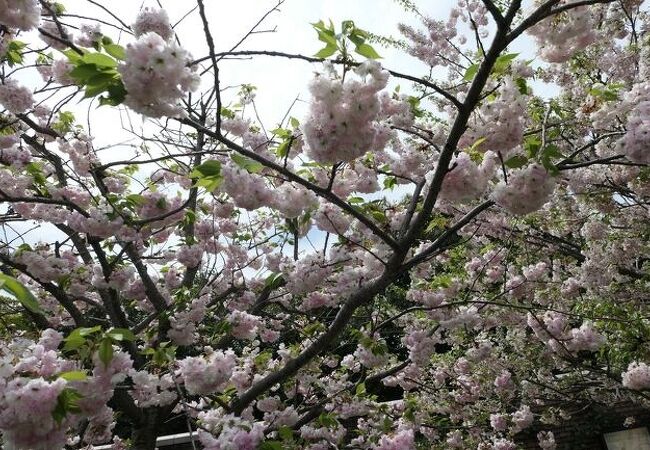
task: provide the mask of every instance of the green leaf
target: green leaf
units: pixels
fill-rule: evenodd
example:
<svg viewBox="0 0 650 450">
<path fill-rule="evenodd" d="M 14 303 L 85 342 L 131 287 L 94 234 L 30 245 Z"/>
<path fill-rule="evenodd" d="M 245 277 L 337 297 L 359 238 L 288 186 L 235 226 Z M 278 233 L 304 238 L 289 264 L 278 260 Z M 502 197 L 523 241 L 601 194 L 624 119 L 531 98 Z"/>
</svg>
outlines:
<svg viewBox="0 0 650 450">
<path fill-rule="evenodd" d="M 87 86 L 92 86 L 103 87 L 103 89 L 107 89 L 110 83 L 116 79 L 114 73 L 100 72 L 88 78 L 86 82 Z"/>
<path fill-rule="evenodd" d="M 278 436 L 284 441 L 289 441 L 293 439 L 293 431 L 290 427 L 286 426 L 282 426 L 278 428 Z"/>
<path fill-rule="evenodd" d="M 135 206 L 140 206 L 145 205 L 146 201 L 145 197 L 139 194 L 130 194 L 126 196 L 126 201 L 131 204 Z"/>
<path fill-rule="evenodd" d="M 25 43 L 17 40 L 14 40 L 8 43 L 5 57 L 10 67 L 12 67 L 17 64 L 21 64 L 23 61 L 22 49 L 27 45 Z"/>
<path fill-rule="evenodd" d="M 329 44 L 323 48 L 314 55 L 315 57 L 320 58 L 326 58 L 332 56 L 338 50 L 338 46 L 336 45 Z"/>
<path fill-rule="evenodd" d="M 550 175 L 555 176 L 559 174 L 559 171 L 555 165 L 547 158 L 542 158 L 542 164 L 547 171 L 548 171 Z"/>
<path fill-rule="evenodd" d="M 122 328 L 115 328 L 107 331 L 105 335 L 116 341 L 133 341 L 137 338 L 130 330 Z"/>
<path fill-rule="evenodd" d="M 100 361 L 104 363 L 105 367 L 109 365 L 113 357 L 114 352 L 111 338 L 105 338 L 100 342 L 98 350 L 98 354 Z"/>
<path fill-rule="evenodd" d="M 468 67 L 463 78 L 464 81 L 471 81 L 475 76 L 478 71 L 480 65 L 476 64 L 472 64 L 472 65 Z"/>
<path fill-rule="evenodd" d="M 333 414 L 329 413 L 323 413 L 317 418 L 318 423 L 324 427 L 330 428 L 338 425 L 338 422 Z"/>
<path fill-rule="evenodd" d="M 393 176 L 387 176 L 383 181 L 384 188 L 392 190 L 397 184 L 397 178 Z"/>
<path fill-rule="evenodd" d="M 510 158 L 504 162 L 504 165 L 509 168 L 514 168 L 512 169 L 520 168 L 526 165 L 529 159 L 522 155 L 515 155 Z"/>
<path fill-rule="evenodd" d="M 119 60 L 124 60 L 126 57 L 125 48 L 117 44 L 110 43 L 108 44 L 104 44 L 103 46 L 106 52 L 111 56 Z"/>
<path fill-rule="evenodd" d="M 100 97 L 100 106 L 108 104 L 112 106 L 116 106 L 122 103 L 125 99 L 127 92 L 121 80 L 122 79 L 117 79 L 107 88 L 109 97 Z"/>
<path fill-rule="evenodd" d="M 275 152 L 278 157 L 283 158 L 287 156 L 288 156 L 290 149 L 290 143 L 293 141 L 290 139 L 286 139 L 278 146 Z"/>
<path fill-rule="evenodd" d="M 54 2 L 52 5 L 56 16 L 60 16 L 62 14 L 66 11 L 66 9 L 64 5 L 58 2 Z"/>
<path fill-rule="evenodd" d="M 493 67 L 493 72 L 497 74 L 501 74 L 505 72 L 515 58 L 516 59 L 519 55 L 519 53 L 512 53 L 510 54 L 506 54 L 502 55 L 497 58 Z"/>
<path fill-rule="evenodd" d="M 356 27 L 354 21 L 350 20 L 345 20 L 341 22 L 341 31 L 344 35 L 348 36 L 356 30 Z"/>
<path fill-rule="evenodd" d="M 246 170 L 250 173 L 258 173 L 264 169 L 264 166 L 260 163 L 251 159 L 236 153 L 231 153 L 231 159 L 241 168 Z"/>
<path fill-rule="evenodd" d="M 74 334 L 74 332 L 65 339 L 65 344 L 63 348 L 64 351 L 70 351 L 75 350 L 81 347 L 86 343 L 86 339 L 78 334 Z"/>
<path fill-rule="evenodd" d="M 0 288 L 6 292 L 13 295 L 21 304 L 25 308 L 34 313 L 43 314 L 42 310 L 37 299 L 24 285 L 14 278 L 4 274 L 0 274 Z"/>
<path fill-rule="evenodd" d="M 381 57 L 375 50 L 371 45 L 364 43 L 361 44 L 356 46 L 355 52 L 369 59 L 380 59 Z"/>
<path fill-rule="evenodd" d="M 67 57 L 70 62 L 76 65 L 81 64 L 82 62 L 82 55 L 80 55 L 76 52 L 70 49 L 66 49 L 61 52 L 62 53 Z"/>
<path fill-rule="evenodd" d="M 536 136 L 530 136 L 525 139 L 524 144 L 524 149 L 529 158 L 535 158 L 537 155 L 541 146 L 541 140 Z"/>
<path fill-rule="evenodd" d="M 107 87 L 104 85 L 87 85 L 84 92 L 84 97 L 87 98 L 95 97 L 97 95 L 105 91 Z"/>
<path fill-rule="evenodd" d="M 327 32 L 333 36 L 335 35 L 334 25 L 332 21 L 330 19 L 330 23 L 327 27 L 324 22 L 321 20 L 319 22 L 313 23 L 311 24 L 313 28 L 319 31 Z"/>
<path fill-rule="evenodd" d="M 56 406 L 52 412 L 52 416 L 59 425 L 66 418 L 68 414 L 75 414 L 81 412 L 78 402 L 83 396 L 75 390 L 70 388 L 64 388 L 57 398 Z"/>
<path fill-rule="evenodd" d="M 557 146 L 553 144 L 550 144 L 546 146 L 542 152 L 542 156 L 548 158 L 558 158 L 565 157 Z"/>
<path fill-rule="evenodd" d="M 99 67 L 103 67 L 114 68 L 118 65 L 117 61 L 109 56 L 101 53 L 87 53 L 82 57 L 82 61 L 87 64 L 94 64 Z"/>
<path fill-rule="evenodd" d="M 326 31 L 320 30 L 322 31 L 318 31 L 318 36 L 319 40 L 327 44 L 327 45 L 331 45 L 338 46 L 334 33 L 329 31 L 330 30 L 324 30 Z"/>
<path fill-rule="evenodd" d="M 64 379 L 67 381 L 82 381 L 87 379 L 87 375 L 85 372 L 81 371 L 68 371 L 59 374 L 59 377 Z"/>
<path fill-rule="evenodd" d="M 221 173 L 221 162 L 214 160 L 209 160 L 197 166 L 190 174 L 190 177 L 197 179 L 195 186 L 207 188 L 205 189 L 212 192 L 218 188 L 223 180 Z"/>
<path fill-rule="evenodd" d="M 75 120 L 75 116 L 72 112 L 64 111 L 59 111 L 57 118 L 58 120 L 52 124 L 52 128 L 61 133 L 64 134 L 71 131 L 73 125 Z"/>
<path fill-rule="evenodd" d="M 517 85 L 519 92 L 523 95 L 527 95 L 529 92 L 529 90 L 526 79 L 522 78 L 517 78 L 515 81 Z"/>
<path fill-rule="evenodd" d="M 469 150 L 472 151 L 476 151 L 481 144 L 487 140 L 487 137 L 482 137 L 478 139 L 477 139 L 471 146 Z"/>
<path fill-rule="evenodd" d="M 209 160 L 197 166 L 190 174 L 190 177 L 195 177 L 199 178 L 204 177 L 216 176 L 221 174 L 221 163 L 216 160 Z"/>
<path fill-rule="evenodd" d="M 76 81 L 85 84 L 87 80 L 100 73 L 96 65 L 94 64 L 80 64 L 71 70 L 68 75 Z"/>
<path fill-rule="evenodd" d="M 362 396 L 366 394 L 366 387 L 365 383 L 361 383 L 356 386 L 355 392 L 357 396 Z"/>
<path fill-rule="evenodd" d="M 87 327 L 79 328 L 74 330 L 73 333 L 76 331 L 78 332 L 80 336 L 88 336 L 97 332 L 101 331 L 101 326 L 97 325 L 98 326 L 91 327 Z"/>
<path fill-rule="evenodd" d="M 258 450 L 285 450 L 285 448 L 282 442 L 273 440 L 266 440 L 260 444 L 258 448 Z"/>
<path fill-rule="evenodd" d="M 268 276 L 265 281 L 265 287 L 267 287 L 271 289 L 272 290 L 276 289 L 284 284 L 285 281 L 282 274 L 280 273 L 275 274 L 275 273 Z"/>
</svg>

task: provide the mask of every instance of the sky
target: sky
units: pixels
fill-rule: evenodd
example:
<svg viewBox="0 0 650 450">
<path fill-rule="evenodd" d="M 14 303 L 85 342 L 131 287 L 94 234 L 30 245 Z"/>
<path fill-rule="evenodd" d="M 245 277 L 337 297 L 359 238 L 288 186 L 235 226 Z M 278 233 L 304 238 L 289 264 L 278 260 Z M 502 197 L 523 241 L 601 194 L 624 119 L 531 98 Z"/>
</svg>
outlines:
<svg viewBox="0 0 650 450">
<path fill-rule="evenodd" d="M 310 23 L 332 20 L 338 29 L 342 20 L 354 20 L 357 27 L 385 36 L 399 37 L 398 24 L 403 23 L 418 26 L 419 20 L 411 13 L 407 13 L 395 0 L 287 0 L 270 14 L 253 34 L 240 46 L 239 50 L 270 50 L 307 55 L 313 55 L 323 46 Z M 222 60 L 220 64 L 221 87 L 235 86 L 245 83 L 257 86 L 256 106 L 261 119 L 267 129 L 275 128 L 298 97 L 291 115 L 301 119 L 306 115 L 307 84 L 320 65 L 301 61 L 270 57 Z M 277 0 L 204 0 L 217 52 L 228 51 L 241 40 L 260 18 L 277 4 Z M 90 123 L 96 149 L 119 142 L 140 143 L 120 127 L 126 116 L 115 108 L 105 107 L 98 108 L 85 100 L 75 104 L 71 102 L 65 109 L 73 111 L 81 123 Z M 173 24 L 197 6 L 195 1 L 163 0 L 146 0 L 142 1 L 120 0 L 105 2 L 100 0 L 94 3 L 106 5 L 123 23 L 132 24 L 141 8 L 163 6 L 167 11 Z M 195 10 L 174 28 L 183 46 L 196 58 L 208 55 L 202 25 Z M 429 73 L 428 69 L 414 58 L 398 50 L 375 45 L 386 68 L 419 76 Z M 86 0 L 62 0 L 67 12 L 117 23 L 106 12 Z M 438 19 L 447 19 L 450 8 L 457 2 L 453 0 L 417 1 L 423 14 Z M 128 159 L 134 155 L 133 146 L 121 145 L 101 153 L 102 160 Z M 109 26 L 102 26 L 102 32 L 124 46 L 134 38 Z M 525 40 L 512 50 L 522 52 L 522 57 L 533 58 L 531 40 Z M 223 94 L 225 102 L 235 99 L 236 89 L 226 89 Z M 29 241 L 38 240 L 44 230 L 30 233 Z M 22 81 L 27 84 L 38 81 L 33 73 Z M 408 93 L 408 83 L 393 80 L 391 88 L 399 83 Z M 137 124 L 141 121 L 137 114 L 129 113 L 130 120 Z M 75 24 L 86 22 L 81 19 Z"/>
<path fill-rule="evenodd" d="M 238 48 L 242 50 L 271 50 L 312 56 L 323 46 L 310 23 L 332 20 L 338 29 L 342 20 L 352 19 L 358 27 L 383 36 L 400 37 L 398 23 L 419 26 L 419 21 L 414 14 L 407 12 L 396 0 L 286 0 L 279 8 L 268 16 L 257 30 L 272 31 L 253 34 Z M 268 128 L 273 128 L 283 117 L 296 98 L 307 99 L 306 88 L 318 64 L 272 57 L 257 57 L 248 59 L 233 59 L 220 61 L 221 83 L 223 87 L 247 83 L 257 87 L 256 105 L 261 119 Z M 246 34 L 263 15 L 277 4 L 277 0 L 205 0 L 206 12 L 214 39 L 217 52 L 228 51 Z M 182 44 L 196 58 L 208 55 L 201 22 L 195 10 L 175 27 Z M 376 47 L 386 68 L 419 76 L 427 74 L 429 70 L 416 59 L 394 48 Z M 158 0 L 115 0 L 109 3 L 111 11 L 127 24 L 133 23 L 141 7 L 158 7 Z M 115 129 L 103 125 L 115 122 L 114 112 L 105 107 L 92 111 L 93 122 L 105 124 L 92 130 L 98 147 L 115 140 Z M 416 1 L 423 14 L 438 19 L 446 19 L 455 0 Z M 62 0 L 69 11 L 116 22 L 103 11 L 85 0 Z M 160 4 L 168 11 L 172 23 L 176 23 L 196 6 L 196 1 L 160 0 Z M 533 58 L 531 41 L 525 38 L 511 50 L 522 53 L 522 57 Z M 102 31 L 123 45 L 131 41 L 132 37 L 104 26 Z M 299 118 L 304 115 L 305 104 L 299 102 L 292 114 Z M 229 89 L 223 94 L 226 101 L 233 98 L 237 89 Z M 393 81 L 392 87 L 400 81 Z"/>
<path fill-rule="evenodd" d="M 310 23 L 332 20 L 339 29 L 342 20 L 353 19 L 358 27 L 380 35 L 400 36 L 396 25 L 400 22 L 415 23 L 413 15 L 407 13 L 393 0 L 286 0 L 278 9 L 267 17 L 258 30 L 275 30 L 252 35 L 238 48 L 244 50 L 272 50 L 311 56 L 323 47 Z M 220 64 L 221 83 L 223 87 L 247 83 L 257 87 L 256 103 L 262 122 L 272 128 L 280 121 L 297 96 L 306 99 L 306 87 L 318 65 L 300 61 L 269 57 L 257 57 L 250 59 L 223 60 Z M 239 0 L 235 1 L 205 0 L 206 9 L 217 52 L 230 50 L 254 25 L 263 15 L 278 3 L 274 0 Z M 176 26 L 176 34 L 181 38 L 181 44 L 197 58 L 208 54 L 202 27 L 198 14 L 194 12 Z M 377 47 L 377 49 L 391 69 L 409 71 L 417 67 L 425 74 L 427 70 L 413 58 L 395 50 Z M 127 24 L 133 23 L 139 10 L 144 6 L 157 7 L 157 1 L 120 1 L 111 2 L 111 10 Z M 197 5 L 194 1 L 162 0 L 161 4 L 168 12 L 172 23 L 176 22 Z M 69 11 L 109 19 L 102 10 L 83 0 L 63 1 Z M 115 140 L 115 131 L 101 126 L 92 131 L 98 147 Z M 428 12 L 436 16 L 446 16 L 453 0 L 435 0 L 436 10 Z M 133 38 L 104 26 L 102 31 L 123 45 Z M 113 121 L 109 116 L 112 112 L 99 110 L 92 112 L 96 122 L 104 123 Z M 235 89 L 224 91 L 225 100 L 233 97 Z M 299 106 L 295 114 L 300 115 L 304 109 Z"/>
</svg>

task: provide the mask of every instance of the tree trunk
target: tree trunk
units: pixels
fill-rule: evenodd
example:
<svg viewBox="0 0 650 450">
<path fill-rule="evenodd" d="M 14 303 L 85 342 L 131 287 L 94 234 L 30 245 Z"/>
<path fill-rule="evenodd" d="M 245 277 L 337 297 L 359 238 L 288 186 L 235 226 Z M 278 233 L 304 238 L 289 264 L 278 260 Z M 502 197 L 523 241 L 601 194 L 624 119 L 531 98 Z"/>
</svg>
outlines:
<svg viewBox="0 0 650 450">
<path fill-rule="evenodd" d="M 131 448 L 134 450 L 155 450 L 156 446 L 156 442 L 158 435 L 158 408 L 150 408 L 144 411 L 144 420 L 133 431 L 131 439 Z"/>
</svg>

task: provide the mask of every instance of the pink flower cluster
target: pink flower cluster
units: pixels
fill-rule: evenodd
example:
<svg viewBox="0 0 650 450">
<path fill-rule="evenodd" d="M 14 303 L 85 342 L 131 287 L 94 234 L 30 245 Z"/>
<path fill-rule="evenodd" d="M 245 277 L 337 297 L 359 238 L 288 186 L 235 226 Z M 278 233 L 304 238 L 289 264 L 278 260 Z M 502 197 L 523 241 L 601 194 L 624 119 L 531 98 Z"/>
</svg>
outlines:
<svg viewBox="0 0 650 450">
<path fill-rule="evenodd" d="M 642 362 L 631 362 L 627 369 L 622 375 L 622 383 L 624 387 L 634 390 L 645 390 L 650 389 L 650 366 Z"/>
<path fill-rule="evenodd" d="M 92 140 L 89 136 L 83 135 L 79 135 L 76 139 L 68 140 L 58 139 L 59 148 L 61 152 L 66 153 L 69 157 L 76 172 L 81 175 L 89 177 L 91 168 L 100 162 L 92 145 Z"/>
<path fill-rule="evenodd" d="M 362 78 L 358 80 L 349 78 L 343 82 L 330 76 L 320 74 L 311 83 L 309 87 L 312 97 L 309 116 L 304 122 L 303 131 L 308 147 L 305 154 L 318 163 L 331 164 L 341 161 L 351 161 L 369 151 L 383 149 L 390 135 L 390 129 L 378 122 L 381 112 L 381 108 L 378 93 L 386 86 L 388 79 L 388 72 L 382 69 L 378 62 L 368 61 L 361 64 L 355 71 Z"/>
<path fill-rule="evenodd" d="M 48 21 L 41 25 L 40 29 L 48 34 L 41 33 L 40 38 L 48 45 L 54 49 L 64 51 L 68 46 L 66 43 L 71 37 L 67 27 L 61 26 L 61 29 L 55 22 Z"/>
<path fill-rule="evenodd" d="M 566 344 L 567 348 L 572 351 L 584 351 L 595 352 L 605 343 L 606 338 L 596 330 L 594 328 L 592 322 L 586 321 L 578 328 L 573 328 L 570 332 L 570 339 Z"/>
<path fill-rule="evenodd" d="M 129 392 L 140 408 L 146 408 L 154 406 L 164 406 L 172 403 L 177 397 L 174 381 L 171 374 L 156 375 L 145 371 L 140 371 L 132 370 L 129 375 L 133 382 L 133 389 Z"/>
<path fill-rule="evenodd" d="M 187 52 L 175 43 L 167 43 L 158 34 L 149 32 L 143 35 L 134 43 L 128 44 L 126 48 L 126 62 L 118 67 L 127 93 L 125 104 L 138 112 L 150 117 L 175 116 L 182 114 L 183 110 L 178 104 L 185 92 L 194 90 L 198 87 L 200 79 L 196 73 L 197 65 L 187 67 L 192 58 Z"/>
<path fill-rule="evenodd" d="M 4 163 L 15 167 L 19 169 L 24 167 L 27 164 L 31 162 L 32 158 L 32 154 L 27 148 L 14 144 L 7 147 L 4 147 L 0 141 L 0 160 Z"/>
<path fill-rule="evenodd" d="M 390 437 L 386 436 L 382 436 L 382 437 L 377 445 L 372 448 L 375 450 L 411 450 L 415 449 L 415 439 L 413 430 L 409 429 L 404 429 L 399 431 Z"/>
<path fill-rule="evenodd" d="M 508 184 L 501 182 L 496 186 L 491 196 L 493 201 L 514 215 L 525 215 L 538 210 L 549 200 L 555 189 L 555 181 L 541 165 L 535 163 L 521 169 L 516 170 L 512 172 L 508 180 Z"/>
<path fill-rule="evenodd" d="M 253 423 L 232 414 L 222 415 L 218 410 L 212 410 L 199 413 L 198 418 L 201 425 L 204 429 L 209 431 L 209 433 L 203 430 L 199 431 L 199 438 L 205 450 L 256 450 L 264 437 L 264 426 L 261 422 Z"/>
<path fill-rule="evenodd" d="M 596 330 L 591 322 L 586 321 L 578 328 L 568 329 L 566 316 L 553 312 L 546 312 L 541 320 L 536 319 L 532 314 L 528 314 L 528 325 L 534 332 L 537 337 L 544 342 L 555 352 L 576 352 L 581 351 L 596 352 L 605 343 L 606 338 Z"/>
<path fill-rule="evenodd" d="M 108 365 L 98 359 L 97 353 L 92 356 L 95 366 L 92 376 L 82 381 L 67 381 L 57 375 L 78 368 L 74 362 L 62 359 L 56 350 L 64 337 L 54 329 L 45 329 L 37 344 L 27 340 L 17 341 L 3 346 L 0 361 L 0 428 L 6 448 L 46 450 L 63 448 L 66 443 L 66 431 L 83 419 L 88 419 L 89 423 L 83 440 L 88 443 L 104 442 L 110 439 L 114 424 L 112 410 L 105 405 L 112 396 L 115 384 L 124 380 L 133 363 L 126 354 L 117 351 Z M 59 423 L 53 414 L 58 404 L 58 399 L 65 391 L 78 393 L 82 396 L 78 401 L 79 411 L 68 411 Z"/>
<path fill-rule="evenodd" d="M 576 7 L 558 16 L 552 16 L 544 20 L 527 31 L 534 36 L 538 46 L 540 56 L 548 62 L 557 63 L 565 62 L 578 52 L 582 50 L 597 40 L 597 31 L 598 27 L 589 8 L 583 7 Z"/>
<path fill-rule="evenodd" d="M 480 142 L 476 147 L 479 150 L 490 150 L 501 153 L 505 159 L 508 153 L 522 142 L 526 116 L 527 97 L 521 94 L 515 80 L 511 77 L 506 77 L 503 86 L 498 91 L 499 96 L 493 101 L 486 100 L 478 109 L 459 143 L 459 147 L 469 147 Z"/>
<path fill-rule="evenodd" d="M 67 382 L 60 378 L 53 381 L 47 381 L 42 378 L 31 379 L 22 377 L 18 377 L 6 382 L 0 378 L 0 426 L 5 444 L 10 448 L 44 450 L 63 448 L 66 441 L 65 428 L 56 424 L 52 414 L 57 404 L 57 399 L 66 387 Z"/>
<path fill-rule="evenodd" d="M 297 186 L 285 181 L 279 188 L 275 190 L 274 200 L 271 205 L 280 212 L 284 216 L 288 218 L 295 218 L 301 215 L 306 211 L 317 208 L 318 202 L 316 195 L 312 192 L 301 186 Z"/>
<path fill-rule="evenodd" d="M 439 341 L 431 333 L 425 330 L 416 330 L 418 329 L 412 331 L 403 338 L 403 341 L 409 351 L 409 358 L 415 365 L 422 366 L 429 362 L 431 356 L 435 350 L 435 344 Z"/>
<path fill-rule="evenodd" d="M 188 345 L 196 341 L 197 337 L 196 329 L 197 324 L 204 318 L 210 298 L 209 295 L 202 295 L 197 298 L 193 299 L 188 310 L 176 312 L 170 319 L 170 326 L 171 328 L 168 332 L 168 336 L 178 345 Z"/>
<path fill-rule="evenodd" d="M 75 43 L 80 46 L 89 48 L 97 45 L 100 40 L 101 40 L 102 36 L 101 28 L 99 24 L 82 24 L 80 28 L 80 34 L 75 36 Z"/>
<path fill-rule="evenodd" d="M 633 110 L 628 117 L 627 124 L 627 134 L 617 143 L 621 148 L 623 154 L 625 154 L 630 161 L 641 164 L 650 164 L 650 99 L 639 103 Z"/>
<path fill-rule="evenodd" d="M 511 419 L 514 425 L 514 432 L 516 433 L 527 428 L 533 424 L 534 418 L 533 414 L 529 406 L 523 404 L 520 408 L 511 415 Z"/>
<path fill-rule="evenodd" d="M 449 58 L 450 54 L 454 59 L 456 55 L 454 46 L 460 44 L 464 44 L 466 39 L 461 33 L 460 37 L 457 29 L 459 18 L 467 18 L 459 8 L 452 8 L 450 16 L 447 21 L 437 20 L 427 17 L 423 17 L 422 21 L 426 28 L 425 32 L 417 30 L 410 26 L 403 24 L 399 24 L 399 30 L 410 42 L 408 53 L 429 65 L 430 67 L 441 66 L 445 67 L 453 64 L 454 60 Z M 480 15 L 476 17 L 480 23 L 484 17 Z M 457 43 L 453 42 L 458 36 Z"/>
<path fill-rule="evenodd" d="M 224 387 L 231 377 L 236 363 L 235 354 L 231 351 L 222 352 L 209 350 L 207 357 L 189 357 L 179 361 L 178 364 L 179 368 L 178 372 L 185 385 L 185 387 L 190 395 L 207 395 L 218 391 Z"/>
<path fill-rule="evenodd" d="M 351 224 L 351 218 L 344 213 L 336 206 L 326 201 L 322 201 L 312 217 L 317 227 L 322 230 L 337 235 L 342 235 L 347 231 Z"/>
<path fill-rule="evenodd" d="M 537 434 L 538 444 L 542 450 L 556 450 L 556 443 L 555 438 L 553 432 L 549 431 L 541 431 Z"/>
<path fill-rule="evenodd" d="M 461 153 L 451 162 L 449 170 L 445 176 L 440 193 L 439 198 L 446 201 L 464 203 L 478 198 L 487 188 L 488 178 L 483 170 L 472 160 L 468 154 L 463 152 Z"/>
<path fill-rule="evenodd" d="M 12 79 L 6 79 L 4 84 L 0 84 L 0 104 L 10 112 L 16 114 L 21 114 L 26 112 L 32 108 L 35 102 L 33 95 L 31 90 L 24 86 L 19 85 L 18 82 Z"/>
<path fill-rule="evenodd" d="M 173 35 L 173 30 L 171 26 L 168 14 L 164 9 L 157 9 L 146 7 L 138 14 L 135 22 L 132 27 L 134 33 L 136 37 L 140 37 L 147 33 L 152 32 L 158 34 L 164 41 L 168 42 Z"/>
<path fill-rule="evenodd" d="M 222 166 L 221 173 L 223 177 L 222 189 L 229 195 L 237 206 L 250 210 L 254 210 L 263 206 L 270 206 L 274 201 L 274 191 L 268 187 L 264 178 L 259 175 L 254 174 L 233 164 L 226 164 Z"/>
<path fill-rule="evenodd" d="M 259 317 L 254 315 L 249 314 L 243 311 L 235 310 L 230 313 L 226 318 L 227 322 L 232 325 L 231 333 L 235 338 L 249 340 L 253 340 L 258 334 L 262 325 Z"/>
<path fill-rule="evenodd" d="M 197 267 L 201 263 L 204 252 L 203 248 L 199 245 L 186 245 L 179 248 L 175 255 L 177 261 L 181 264 L 189 268 Z"/>
<path fill-rule="evenodd" d="M 38 0 L 0 0 L 0 24 L 10 28 L 16 28 L 24 31 L 28 31 L 38 26 L 40 19 L 41 7 Z"/>
</svg>

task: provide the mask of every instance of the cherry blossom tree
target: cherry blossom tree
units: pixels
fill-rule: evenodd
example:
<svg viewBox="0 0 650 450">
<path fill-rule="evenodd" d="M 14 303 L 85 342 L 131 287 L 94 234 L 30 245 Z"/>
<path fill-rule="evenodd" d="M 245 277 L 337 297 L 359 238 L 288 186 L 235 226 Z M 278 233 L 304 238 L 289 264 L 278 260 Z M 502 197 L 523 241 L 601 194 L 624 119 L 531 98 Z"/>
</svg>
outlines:
<svg viewBox="0 0 650 450">
<path fill-rule="evenodd" d="M 350 21 L 314 23 L 315 39 L 325 46 L 314 56 L 310 42 L 302 55 L 241 47 L 285 1 L 272 5 L 233 49 L 212 38 L 220 19 L 211 14 L 212 2 L 198 0 L 179 18 L 152 4 L 126 19 L 116 7 L 89 0 L 80 8 L 44 0 L 0 0 L 0 199 L 2 206 L 0 369 L 0 435 L 6 449 L 81 449 L 108 443 L 115 449 L 155 449 L 156 438 L 172 430 L 193 432 L 195 449 L 515 449 L 519 433 L 534 431 L 543 450 L 557 447 L 550 426 L 570 419 L 586 404 L 634 401 L 647 408 L 650 397 L 650 242 L 650 17 L 642 0 L 456 0 L 448 18 L 432 17 L 410 0 L 397 2 L 420 23 L 400 25 L 401 37 L 377 36 Z M 224 86 L 224 61 L 233 58 L 274 58 L 279 70 L 298 64 L 313 66 L 304 113 L 289 111 L 280 124 L 265 124 L 258 118 L 254 85 Z M 379 57 L 386 46 L 410 54 L 418 70 L 406 75 Z M 204 32 L 200 54 L 191 54 L 176 27 L 191 19 Z M 93 127 L 114 131 L 115 145 L 100 149 L 94 142 Z M 536 47 L 531 61 L 511 49 L 523 39 Z M 99 112 L 111 114 L 112 121 L 97 123 Z M 75 104 L 88 110 L 84 116 L 70 111 Z"/>
</svg>

